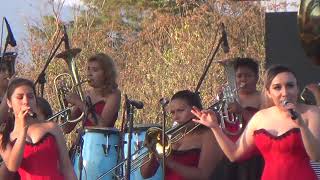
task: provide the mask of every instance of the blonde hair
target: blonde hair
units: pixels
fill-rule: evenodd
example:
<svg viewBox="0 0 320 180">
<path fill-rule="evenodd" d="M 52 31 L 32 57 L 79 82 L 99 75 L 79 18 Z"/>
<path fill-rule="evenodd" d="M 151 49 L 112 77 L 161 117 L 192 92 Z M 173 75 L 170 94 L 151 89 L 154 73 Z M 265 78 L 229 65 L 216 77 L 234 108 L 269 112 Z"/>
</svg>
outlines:
<svg viewBox="0 0 320 180">
<path fill-rule="evenodd" d="M 99 53 L 92 56 L 88 59 L 88 62 L 97 62 L 102 68 L 104 72 L 105 80 L 104 92 L 104 95 L 106 95 L 113 92 L 118 86 L 118 85 L 116 82 L 117 74 L 116 67 L 112 58 L 106 54 L 102 53 Z"/>
</svg>

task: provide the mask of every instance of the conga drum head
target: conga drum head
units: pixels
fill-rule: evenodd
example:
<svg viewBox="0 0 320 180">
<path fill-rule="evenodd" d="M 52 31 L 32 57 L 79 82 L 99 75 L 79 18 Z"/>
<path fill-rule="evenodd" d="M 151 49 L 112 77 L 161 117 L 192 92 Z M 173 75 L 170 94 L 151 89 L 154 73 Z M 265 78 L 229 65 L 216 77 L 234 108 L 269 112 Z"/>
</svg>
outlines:
<svg viewBox="0 0 320 180">
<path fill-rule="evenodd" d="M 146 131 L 151 127 L 157 127 L 161 128 L 161 126 L 157 124 L 137 124 L 133 126 L 133 132 L 142 131 Z"/>
<path fill-rule="evenodd" d="M 90 127 L 85 127 L 84 131 L 85 133 L 88 132 L 93 132 L 107 134 L 119 134 L 120 132 L 117 128 L 103 127 L 92 126 Z"/>
</svg>

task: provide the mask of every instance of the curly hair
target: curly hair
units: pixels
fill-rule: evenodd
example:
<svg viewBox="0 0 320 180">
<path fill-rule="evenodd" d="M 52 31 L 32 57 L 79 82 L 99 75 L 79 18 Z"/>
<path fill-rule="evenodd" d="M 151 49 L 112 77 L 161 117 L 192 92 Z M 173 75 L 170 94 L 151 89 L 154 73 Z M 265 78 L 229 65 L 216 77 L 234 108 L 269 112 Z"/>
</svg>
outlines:
<svg viewBox="0 0 320 180">
<path fill-rule="evenodd" d="M 88 59 L 88 62 L 97 62 L 102 68 L 104 72 L 105 79 L 104 94 L 105 95 L 106 95 L 114 91 L 118 86 L 117 82 L 116 84 L 117 72 L 116 67 L 112 58 L 106 54 L 102 53 L 99 53 L 92 56 Z"/>
</svg>

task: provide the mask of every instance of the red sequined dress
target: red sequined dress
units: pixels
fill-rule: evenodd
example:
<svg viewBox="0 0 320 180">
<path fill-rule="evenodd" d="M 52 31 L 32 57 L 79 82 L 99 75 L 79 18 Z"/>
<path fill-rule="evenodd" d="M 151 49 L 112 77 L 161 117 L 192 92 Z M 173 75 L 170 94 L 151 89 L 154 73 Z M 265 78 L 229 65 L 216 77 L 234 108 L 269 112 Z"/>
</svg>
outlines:
<svg viewBox="0 0 320 180">
<path fill-rule="evenodd" d="M 181 151 L 173 150 L 171 155 L 174 161 L 175 160 L 177 162 L 186 166 L 195 167 L 197 168 L 200 157 L 201 149 L 189 149 L 191 150 L 187 150 Z M 165 179 L 168 180 L 184 180 L 187 178 L 184 178 L 179 174 L 173 170 L 169 168 L 166 167 L 165 170 Z"/>
<path fill-rule="evenodd" d="M 262 176 L 261 180 L 316 180 L 317 178 L 315 173 L 311 167 L 309 158 L 305 150 L 299 128 L 294 128 L 279 136 L 275 136 L 271 134 L 265 129 L 256 130 L 254 133 L 254 140 L 257 147 L 261 153 L 265 161 L 265 165 Z"/>
<path fill-rule="evenodd" d="M 22 180 L 62 180 L 64 179 L 59 168 L 59 153 L 58 146 L 56 142 L 55 138 L 52 134 L 48 133 L 42 137 L 40 141 L 34 144 L 27 142 L 25 146 L 23 157 L 20 168 L 18 170 Z"/>
</svg>

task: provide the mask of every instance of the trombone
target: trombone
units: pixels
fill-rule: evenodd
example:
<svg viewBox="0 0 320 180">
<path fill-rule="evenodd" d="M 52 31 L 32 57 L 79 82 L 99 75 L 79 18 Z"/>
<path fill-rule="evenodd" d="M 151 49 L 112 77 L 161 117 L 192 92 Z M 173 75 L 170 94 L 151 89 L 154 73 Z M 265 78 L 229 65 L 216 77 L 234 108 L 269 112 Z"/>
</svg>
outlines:
<svg viewBox="0 0 320 180">
<path fill-rule="evenodd" d="M 181 124 L 173 127 L 165 132 L 165 141 L 163 145 L 162 138 L 162 129 L 158 127 L 152 127 L 148 129 L 146 133 L 145 138 L 143 145 L 143 147 L 137 150 L 132 154 L 115 166 L 109 170 L 98 177 L 97 180 L 101 179 L 108 174 L 123 166 L 127 160 L 133 156 L 137 155 L 143 150 L 147 147 L 147 150 L 138 156 L 136 159 L 132 160 L 130 173 L 134 172 L 135 171 L 139 168 L 147 163 L 152 159 L 150 158 L 146 160 L 145 159 L 146 157 L 152 155 L 150 154 L 154 154 L 158 157 L 161 158 L 163 153 L 163 146 L 165 146 L 165 152 L 164 152 L 166 157 L 170 155 L 172 150 L 172 144 L 174 144 L 201 125 L 201 124 L 196 123 L 193 127 L 191 127 L 188 131 L 186 125 L 190 122 L 193 120 L 191 119 Z M 182 131 L 183 133 L 180 132 Z M 125 178 L 120 178 L 123 179 Z"/>
</svg>

